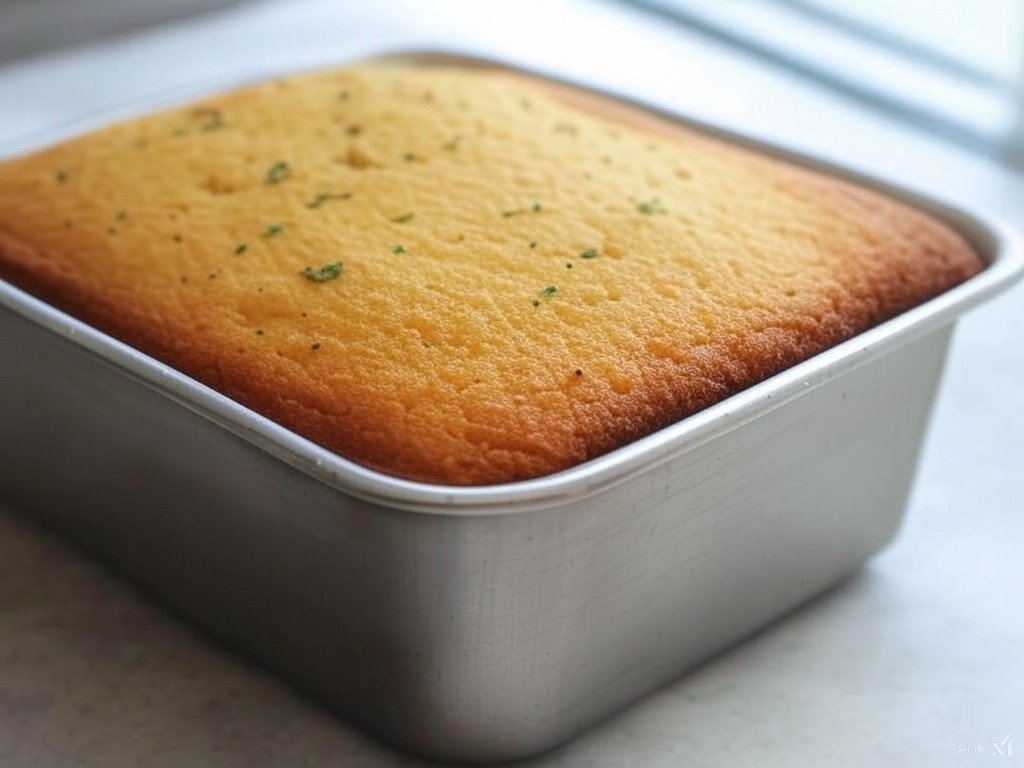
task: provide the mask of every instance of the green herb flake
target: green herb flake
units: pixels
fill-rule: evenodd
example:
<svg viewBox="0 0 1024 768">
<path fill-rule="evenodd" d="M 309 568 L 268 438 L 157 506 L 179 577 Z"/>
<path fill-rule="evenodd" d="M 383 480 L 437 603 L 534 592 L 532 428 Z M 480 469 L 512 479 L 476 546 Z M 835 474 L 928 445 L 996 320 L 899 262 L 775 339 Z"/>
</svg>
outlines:
<svg viewBox="0 0 1024 768">
<path fill-rule="evenodd" d="M 220 129 L 224 126 L 224 121 L 222 112 L 218 109 L 212 108 L 201 108 L 193 111 L 193 116 L 202 120 L 199 129 L 204 132 L 208 132 Z"/>
<path fill-rule="evenodd" d="M 588 248 L 580 253 L 580 257 L 584 259 L 592 259 L 597 258 L 599 254 L 596 248 Z"/>
<path fill-rule="evenodd" d="M 313 209 L 318 208 L 328 201 L 341 200 L 346 200 L 352 197 L 352 192 L 343 192 L 341 193 L 318 193 L 305 204 L 307 208 Z"/>
<path fill-rule="evenodd" d="M 277 184 L 290 176 L 292 172 L 291 166 L 285 161 L 279 160 L 270 166 L 266 174 L 266 182 L 273 184 Z"/>
<path fill-rule="evenodd" d="M 407 223 L 414 218 L 414 213 L 406 213 L 391 219 L 392 223 Z"/>
<path fill-rule="evenodd" d="M 242 255 L 247 251 L 248 247 L 248 243 L 239 243 L 234 250 L 235 255 Z"/>
<path fill-rule="evenodd" d="M 412 162 L 417 160 L 416 155 L 412 152 L 405 152 L 403 155 L 403 160 L 406 162 Z"/>
<path fill-rule="evenodd" d="M 273 237 L 282 233 L 285 228 L 284 224 L 275 222 L 267 225 L 264 231 L 264 237 Z"/>
<path fill-rule="evenodd" d="M 341 273 L 344 265 L 339 261 L 334 261 L 326 264 L 318 268 L 313 268 L 309 266 L 302 270 L 299 274 L 312 282 L 321 283 L 336 279 Z"/>
<path fill-rule="evenodd" d="M 347 126 L 345 130 L 348 135 L 353 137 L 358 136 L 362 133 L 362 127 L 353 123 L 352 125 Z"/>
<path fill-rule="evenodd" d="M 573 267 L 573 263 L 571 262 L 566 262 L 565 266 L 566 266 L 567 269 L 572 269 Z"/>
<path fill-rule="evenodd" d="M 530 250 L 531 249 L 535 249 L 537 247 L 538 243 L 537 241 L 531 241 L 529 245 Z"/>
<path fill-rule="evenodd" d="M 532 302 L 532 306 L 535 307 L 535 308 L 540 306 L 540 301 L 535 299 Z"/>
<path fill-rule="evenodd" d="M 646 215 L 665 214 L 668 212 L 658 198 L 653 198 L 649 200 L 641 202 L 637 205 L 637 210 L 641 213 Z"/>
<path fill-rule="evenodd" d="M 534 200 L 528 208 L 511 209 L 503 211 L 501 215 L 506 218 L 520 215 L 530 211 L 535 212 L 540 212 L 542 208 L 540 203 Z"/>
<path fill-rule="evenodd" d="M 553 296 L 558 294 L 558 288 L 553 285 L 549 285 L 542 289 L 539 293 L 544 296 L 549 297 Z"/>
<path fill-rule="evenodd" d="M 397 244 L 392 247 L 392 254 L 402 254 L 407 252 L 403 244 Z"/>
</svg>

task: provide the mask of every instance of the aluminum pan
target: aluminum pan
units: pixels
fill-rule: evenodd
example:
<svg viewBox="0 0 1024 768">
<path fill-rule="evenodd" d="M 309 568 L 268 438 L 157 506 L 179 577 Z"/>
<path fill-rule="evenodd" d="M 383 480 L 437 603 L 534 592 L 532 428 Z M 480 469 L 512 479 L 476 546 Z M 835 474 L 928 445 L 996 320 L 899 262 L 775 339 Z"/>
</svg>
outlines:
<svg viewBox="0 0 1024 768">
<path fill-rule="evenodd" d="M 532 480 L 489 486 L 455 487 L 402 480 L 358 465 L 302 437 L 187 376 L 0 280 L 0 303 L 54 333 L 79 345 L 109 364 L 257 446 L 313 478 L 347 494 L 398 509 L 448 515 L 506 514 L 545 507 L 597 494 L 706 441 L 728 432 L 808 391 L 899 346 L 940 327 L 1011 285 L 1024 274 L 1024 239 L 996 217 L 960 208 L 923 192 L 887 182 L 812 156 L 779 147 L 702 121 L 681 116 L 613 92 L 593 88 L 507 61 L 438 51 L 418 51 L 353 57 L 347 61 L 398 61 L 510 69 L 625 103 L 660 117 L 788 162 L 868 187 L 930 213 L 962 233 L 987 263 L 981 274 L 931 300 L 702 411 L 614 451 L 564 471 Z M 167 107 L 265 77 L 212 84 L 76 122 L 4 151 L 3 155 L 19 154 L 96 127 L 160 107 Z"/>
</svg>

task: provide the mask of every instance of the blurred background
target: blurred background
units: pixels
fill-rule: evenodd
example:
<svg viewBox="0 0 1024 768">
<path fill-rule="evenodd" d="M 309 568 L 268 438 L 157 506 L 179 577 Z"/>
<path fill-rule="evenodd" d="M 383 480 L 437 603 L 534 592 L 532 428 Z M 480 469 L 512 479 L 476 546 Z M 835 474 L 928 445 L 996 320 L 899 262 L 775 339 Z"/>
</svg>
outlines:
<svg viewBox="0 0 1024 768">
<path fill-rule="evenodd" d="M 331 0 L 0 0 L 0 64 L 94 41 L 121 37 L 174 20 L 191 20 L 197 24 L 259 26 L 258 18 L 278 20 L 247 46 L 241 36 L 226 34 L 219 50 L 198 45 L 189 51 L 205 74 L 216 74 L 227 62 L 293 60 L 294 49 L 301 46 L 306 60 L 328 57 L 353 39 L 410 31 L 439 43 L 485 38 L 496 33 L 503 38 L 501 47 L 523 55 L 543 50 L 568 29 L 588 26 L 585 16 L 612 18 L 627 11 L 669 34 L 699 34 L 899 117 L 978 152 L 1021 163 L 1024 155 L 1024 3 L 1019 0 L 611 0 L 532 2 L 412 1 L 392 0 L 371 4 Z M 603 57 L 620 60 L 636 53 L 620 40 L 604 51 Z M 159 87 L 174 78 L 139 67 L 132 72 Z M 104 88 L 98 79 L 91 87 Z"/>
<path fill-rule="evenodd" d="M 1024 0 L 201 0 L 0 0 L 0 157 L 115 110 L 137 111 L 239 82 L 396 49 L 440 48 L 499 58 L 615 92 L 865 172 L 1024 226 Z M 1018 756 L 1024 752 L 1024 612 L 1024 508 L 1020 486 L 1024 471 L 1024 284 L 960 321 L 904 530 L 895 543 L 847 583 L 531 767 L 598 768 L 746 765 L 770 766 L 957 765 L 990 761 L 970 748 L 1017 739 Z M 66 545 L 24 522 L 0 501 L 0 766 L 341 766 L 395 768 L 421 764 L 373 742 L 166 613 Z"/>
</svg>

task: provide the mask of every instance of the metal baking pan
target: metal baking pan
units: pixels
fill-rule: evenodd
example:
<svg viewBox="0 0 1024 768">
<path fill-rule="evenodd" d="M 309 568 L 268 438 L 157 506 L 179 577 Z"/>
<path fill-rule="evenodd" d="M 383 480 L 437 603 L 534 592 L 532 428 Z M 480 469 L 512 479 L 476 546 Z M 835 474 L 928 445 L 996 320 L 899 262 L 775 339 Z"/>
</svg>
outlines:
<svg viewBox="0 0 1024 768">
<path fill-rule="evenodd" d="M 385 740 L 430 757 L 463 761 L 497 761 L 529 756 L 558 744 L 841 579 L 888 542 L 900 524 L 954 321 L 964 311 L 1010 285 L 1022 272 L 1021 242 L 1000 224 L 918 194 L 685 119 L 661 115 L 772 155 L 872 187 L 932 213 L 962 232 L 988 263 L 983 272 L 963 285 L 706 410 L 593 461 L 542 479 L 488 487 L 446 487 L 403 481 L 365 469 L 327 451 L 176 371 L 0 281 L 0 499 L 74 539 L 167 604 Z M 440 53 L 418 59 L 487 66 L 508 65 Z"/>
</svg>

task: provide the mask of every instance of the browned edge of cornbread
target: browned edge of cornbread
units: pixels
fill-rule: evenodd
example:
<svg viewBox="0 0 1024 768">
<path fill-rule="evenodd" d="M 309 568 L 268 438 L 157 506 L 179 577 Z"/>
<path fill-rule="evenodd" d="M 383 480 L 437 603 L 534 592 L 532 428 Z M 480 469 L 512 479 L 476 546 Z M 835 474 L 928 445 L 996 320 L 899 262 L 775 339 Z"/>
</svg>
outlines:
<svg viewBox="0 0 1024 768">
<path fill-rule="evenodd" d="M 13 227 L 0 209 L 0 276 L 348 458 L 380 471 L 416 480 L 457 485 L 500 483 L 545 475 L 605 453 L 700 410 L 938 294 L 978 272 L 982 264 L 962 237 L 944 224 L 878 193 L 696 135 L 692 130 L 605 97 L 523 76 L 493 73 L 492 77 L 512 80 L 593 115 L 664 139 L 678 140 L 692 152 L 719 153 L 726 164 L 741 155 L 746 169 L 777 181 L 780 193 L 802 195 L 825 211 L 854 212 L 866 222 L 863 243 L 836 242 L 836 248 L 871 247 L 879 250 L 865 273 L 863 260 L 845 275 L 841 264 L 835 269 L 837 284 L 821 294 L 822 307 L 810 315 L 787 311 L 766 319 L 754 312 L 749 327 L 725 324 L 726 335 L 672 349 L 672 339 L 657 337 L 656 316 L 644 319 L 652 335 L 648 343 L 626 344 L 621 369 L 565 361 L 565 379 L 554 382 L 557 404 L 545 405 L 551 393 L 540 391 L 531 402 L 528 386 L 518 390 L 515 383 L 498 382 L 486 398 L 460 400 L 457 408 L 468 424 L 460 424 L 442 402 L 431 425 L 428 415 L 410 427 L 407 415 L 396 411 L 386 389 L 376 394 L 372 381 L 351 380 L 352 388 L 327 394 L 314 392 L 316 371 L 300 366 L 282 371 L 270 356 L 216 346 L 200 334 L 181 335 L 181 320 L 153 315 L 123 291 L 107 290 L 81 275 L 74 236 L 59 237 L 44 248 Z M 787 221 L 755 223 L 754 230 L 769 229 L 785 241 Z M 741 276 L 743 254 L 739 253 L 730 267 Z M 893 235 L 890 248 L 877 239 L 890 229 Z"/>
</svg>

